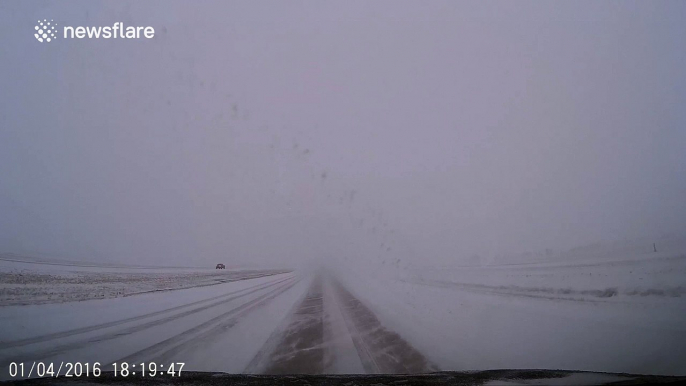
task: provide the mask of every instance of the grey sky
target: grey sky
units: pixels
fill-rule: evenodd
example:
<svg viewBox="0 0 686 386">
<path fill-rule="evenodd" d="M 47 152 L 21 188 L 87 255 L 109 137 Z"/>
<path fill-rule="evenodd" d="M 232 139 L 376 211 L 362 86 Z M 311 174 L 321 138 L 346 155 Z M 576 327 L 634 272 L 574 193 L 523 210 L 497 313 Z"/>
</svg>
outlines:
<svg viewBox="0 0 686 386">
<path fill-rule="evenodd" d="M 632 2 L 280 1 L 97 1 L 41 2 L 13 0 L 0 2 L 0 252 L 55 254 L 81 258 L 169 264 L 236 261 L 296 263 L 318 259 L 350 259 L 369 261 L 398 256 L 414 262 L 460 261 L 476 253 L 485 256 L 546 248 L 562 249 L 596 241 L 686 232 L 686 2 Z M 33 26 L 37 19 L 50 18 L 63 25 L 152 25 L 157 33 L 153 40 L 60 40 L 44 45 L 33 39 Z"/>
</svg>

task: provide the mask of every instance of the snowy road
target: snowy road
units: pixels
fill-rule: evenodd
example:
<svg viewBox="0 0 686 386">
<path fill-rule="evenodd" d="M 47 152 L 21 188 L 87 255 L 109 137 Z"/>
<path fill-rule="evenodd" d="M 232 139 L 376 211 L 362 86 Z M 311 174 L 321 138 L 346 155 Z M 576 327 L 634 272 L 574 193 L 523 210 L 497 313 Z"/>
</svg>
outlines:
<svg viewBox="0 0 686 386">
<path fill-rule="evenodd" d="M 260 318 L 258 308 L 270 306 L 272 312 L 279 312 L 278 305 L 282 302 L 294 301 L 299 294 L 301 278 L 293 274 L 282 274 L 272 276 L 203 287 L 129 297 L 59 304 L 3 307 L 0 312 L 3 328 L 0 334 L 0 365 L 3 370 L 3 379 L 8 377 L 8 367 L 11 362 L 99 362 L 105 365 L 114 362 L 151 360 L 164 361 L 172 357 L 186 363 L 190 357 L 184 355 L 202 346 L 205 353 L 208 343 L 217 343 L 217 336 L 230 338 L 233 334 L 227 333 L 234 325 L 250 323 L 253 339 L 261 330 L 254 327 L 254 317 Z M 229 344 L 219 351 L 233 351 L 236 346 Z M 206 361 L 194 357 L 199 365 L 209 365 Z M 265 328 L 269 328 L 268 323 L 263 323 Z"/>
<path fill-rule="evenodd" d="M 144 294 L 130 297 L 55 304 L 0 307 L 0 319 L 4 327 L 0 335 L 0 366 L 3 370 L 2 379 L 8 379 L 10 362 L 25 363 L 28 369 L 36 361 L 57 364 L 64 362 L 101 363 L 103 369 L 110 369 L 113 362 L 141 363 L 153 361 L 157 363 L 183 362 L 187 370 L 263 373 L 271 374 L 296 373 L 393 373 L 426 372 L 436 370 L 420 353 L 399 336 L 383 327 L 373 313 L 340 284 L 327 275 L 301 275 L 287 273 L 211 286 Z"/>
<path fill-rule="evenodd" d="M 316 275 L 303 300 L 292 310 L 282 326 L 275 331 L 245 371 L 251 373 L 280 374 L 302 373 L 307 374 L 334 373 L 405 374 L 438 371 L 437 367 L 429 363 L 424 356 L 403 339 L 400 335 L 383 327 L 374 313 L 334 279 L 327 275 Z"/>
<path fill-rule="evenodd" d="M 532 296 L 522 288 L 555 288 L 555 280 L 570 275 L 571 268 L 544 269 L 535 266 L 510 286 L 476 288 L 469 280 L 485 283 L 495 279 L 504 284 L 513 271 L 498 268 L 460 269 L 395 277 L 378 275 L 374 279 L 347 274 L 292 272 L 191 288 L 146 293 L 123 297 L 59 303 L 0 307 L 0 379 L 9 379 L 9 363 L 25 363 L 27 369 L 35 362 L 59 364 L 63 362 L 101 363 L 103 371 L 112 369 L 111 363 L 184 363 L 186 371 L 275 374 L 423 373 L 441 370 L 464 370 L 498 368 L 542 368 L 675 375 L 683 375 L 686 304 L 682 296 L 635 296 L 627 283 L 609 297 L 599 296 L 592 290 L 550 291 L 544 296 Z M 640 282 L 652 272 L 672 275 L 682 269 L 683 261 L 671 262 L 669 268 L 653 263 L 635 279 Z M 607 283 L 614 267 L 599 282 Z"/>
</svg>

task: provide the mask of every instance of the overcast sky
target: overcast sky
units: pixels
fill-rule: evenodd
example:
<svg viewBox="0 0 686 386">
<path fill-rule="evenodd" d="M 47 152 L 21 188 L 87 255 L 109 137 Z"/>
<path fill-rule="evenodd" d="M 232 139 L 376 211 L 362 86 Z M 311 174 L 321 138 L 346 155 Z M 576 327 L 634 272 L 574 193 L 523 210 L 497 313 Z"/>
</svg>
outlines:
<svg viewBox="0 0 686 386">
<path fill-rule="evenodd" d="M 139 262 L 164 265 L 249 262 L 287 265 L 304 262 L 350 259 L 363 262 L 400 258 L 417 263 L 459 262 L 475 254 L 488 256 L 551 248 L 559 250 L 598 241 L 686 233 L 686 1 L 499 2 L 417 1 L 9 1 L 0 2 L 0 252 L 41 253 L 89 260 Z M 111 26 L 114 22 L 156 28 L 154 39 L 63 39 L 41 44 L 33 37 L 35 22 L 46 17 L 63 26 Z"/>
</svg>

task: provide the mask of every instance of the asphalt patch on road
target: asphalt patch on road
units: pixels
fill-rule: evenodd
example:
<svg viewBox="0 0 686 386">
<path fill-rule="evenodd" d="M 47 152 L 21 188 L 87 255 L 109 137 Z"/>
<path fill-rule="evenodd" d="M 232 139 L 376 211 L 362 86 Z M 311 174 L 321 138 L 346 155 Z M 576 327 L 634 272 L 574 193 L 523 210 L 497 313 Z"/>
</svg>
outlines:
<svg viewBox="0 0 686 386">
<path fill-rule="evenodd" d="M 263 373 L 268 374 L 321 374 L 327 366 L 324 343 L 323 289 L 321 277 L 316 277 L 305 297 L 302 301 L 293 315 L 290 323 L 283 334 L 283 338 L 269 357 L 269 363 Z"/>
</svg>

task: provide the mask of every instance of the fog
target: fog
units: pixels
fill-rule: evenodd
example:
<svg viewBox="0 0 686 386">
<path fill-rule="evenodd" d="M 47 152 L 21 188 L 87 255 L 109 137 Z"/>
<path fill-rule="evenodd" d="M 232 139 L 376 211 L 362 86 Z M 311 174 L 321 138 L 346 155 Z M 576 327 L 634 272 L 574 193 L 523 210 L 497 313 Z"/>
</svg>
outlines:
<svg viewBox="0 0 686 386">
<path fill-rule="evenodd" d="M 686 233 L 686 2 L 562 2 L 347 1 L 343 2 L 99 1 L 44 2 L 11 0 L 0 3 L 0 252 L 65 257 L 92 261 L 201 266 L 217 263 L 294 266 L 347 261 L 361 266 L 400 260 L 404 264 L 458 264 L 548 248 L 559 251 L 595 242 Z M 154 39 L 59 39 L 39 44 L 32 35 L 36 21 L 45 17 L 62 26 L 150 25 L 156 29 Z"/>
</svg>

